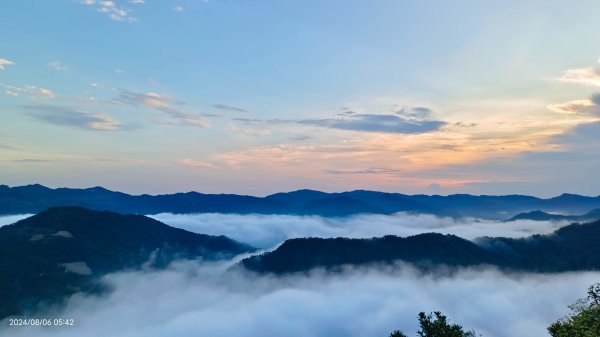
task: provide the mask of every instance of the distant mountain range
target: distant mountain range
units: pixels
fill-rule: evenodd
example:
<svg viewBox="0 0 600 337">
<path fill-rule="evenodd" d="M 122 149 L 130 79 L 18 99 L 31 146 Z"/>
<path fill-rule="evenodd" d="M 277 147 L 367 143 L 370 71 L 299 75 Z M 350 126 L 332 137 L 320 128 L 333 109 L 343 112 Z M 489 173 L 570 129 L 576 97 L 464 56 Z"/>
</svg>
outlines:
<svg viewBox="0 0 600 337">
<path fill-rule="evenodd" d="M 583 215 L 570 215 L 554 214 L 548 213 L 538 210 L 530 212 L 525 213 L 521 213 L 507 220 L 507 222 L 511 221 L 522 220 L 545 221 L 558 221 L 581 222 L 588 222 L 600 219 L 600 209 L 595 209 Z"/>
<path fill-rule="evenodd" d="M 338 193 L 328 193 L 310 190 L 303 190 L 260 197 L 226 194 L 206 194 L 192 192 L 163 195 L 132 195 L 111 191 L 101 187 L 82 189 L 59 188 L 51 189 L 38 184 L 16 187 L 0 185 L 0 215 L 37 213 L 51 207 L 69 205 L 123 213 L 154 214 L 166 212 L 177 213 L 211 213 L 316 215 L 329 216 L 345 216 L 362 213 L 391 214 L 398 212 L 420 213 L 454 217 L 474 217 L 486 219 L 503 220 L 509 219 L 521 213 L 538 210 L 549 213 L 572 214 L 583 214 L 600 208 L 600 196 L 594 197 L 566 194 L 547 199 L 521 195 L 491 196 L 479 196 L 463 194 L 445 196 L 431 195 L 410 195 L 360 190 Z"/>
<path fill-rule="evenodd" d="M 387 264 L 399 261 L 406 262 L 424 270 L 429 270 L 440 266 L 459 267 L 486 265 L 496 266 L 502 269 L 532 272 L 558 272 L 592 270 L 600 270 L 600 221 L 586 224 L 573 224 L 562 228 L 549 235 L 536 235 L 521 239 L 483 237 L 476 242 L 469 241 L 456 236 L 431 233 L 417 235 L 405 238 L 394 236 L 366 239 L 332 238 L 334 239 L 304 238 L 287 240 L 276 250 L 244 259 L 240 264 L 246 269 L 262 273 L 282 274 L 308 271 L 315 268 L 333 269 L 346 265 Z"/>
<path fill-rule="evenodd" d="M 78 207 L 59 207 L 47 210 L 11 225 L 0 227 L 0 318 L 35 310 L 40 303 L 51 304 L 60 302 L 77 291 L 94 292 L 102 291 L 97 281 L 103 274 L 129 268 L 136 269 L 144 265 L 155 268 L 163 267 L 177 258 L 201 258 L 211 260 L 231 257 L 241 253 L 253 251 L 251 247 L 234 241 L 224 236 L 213 236 L 197 234 L 174 228 L 142 215 L 123 215 L 106 211 L 95 211 Z"/>
</svg>

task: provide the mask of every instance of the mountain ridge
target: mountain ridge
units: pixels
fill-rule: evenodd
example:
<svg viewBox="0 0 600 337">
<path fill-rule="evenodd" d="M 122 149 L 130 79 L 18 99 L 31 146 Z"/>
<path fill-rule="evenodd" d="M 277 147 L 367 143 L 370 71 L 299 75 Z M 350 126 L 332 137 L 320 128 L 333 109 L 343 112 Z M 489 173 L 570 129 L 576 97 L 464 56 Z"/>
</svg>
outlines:
<svg viewBox="0 0 600 337">
<path fill-rule="evenodd" d="M 10 187 L 6 185 L 0 185 L 0 215 L 6 215 L 38 213 L 48 208 L 58 206 L 79 206 L 99 210 L 107 210 L 122 213 L 153 214 L 162 213 L 203 213 L 270 214 L 345 216 L 364 213 L 387 214 L 402 212 L 450 217 L 472 217 L 497 220 L 505 220 L 522 213 L 538 210 L 550 213 L 581 214 L 600 208 L 600 196 L 595 197 L 566 194 L 546 199 L 523 195 L 502 195 L 498 196 L 482 195 L 456 194 L 446 196 L 417 194 L 411 195 L 363 190 L 330 193 L 312 190 L 302 190 L 276 193 L 264 197 L 230 194 L 206 194 L 193 191 L 182 193 L 151 195 L 147 194 L 135 195 L 114 191 L 98 186 L 84 189 L 64 188 L 51 189 L 38 184 Z"/>
<path fill-rule="evenodd" d="M 600 219 L 600 209 L 594 209 L 586 214 L 578 215 L 570 215 L 554 214 L 545 212 L 538 210 L 533 211 L 519 214 L 505 221 L 506 222 L 521 220 L 546 221 L 559 221 L 582 222 L 588 222 Z"/>
<path fill-rule="evenodd" d="M 40 302 L 59 303 L 71 294 L 81 291 L 94 293 L 103 289 L 97 281 L 104 274 L 124 269 L 136 269 L 142 266 L 162 268 L 178 258 L 214 260 L 229 258 L 239 254 L 254 251 L 254 248 L 222 236 L 213 236 L 193 233 L 166 225 L 156 220 L 140 215 L 125 215 L 112 212 L 91 210 L 79 207 L 54 207 L 10 225 L 0 227 L 0 318 L 33 310 Z"/>
<path fill-rule="evenodd" d="M 535 235 L 525 238 L 484 237 L 471 241 L 449 234 L 427 233 L 404 237 L 390 235 L 371 239 L 329 238 L 301 238 L 287 240 L 275 250 L 243 259 L 239 265 L 248 270 L 260 273 L 282 274 L 307 272 L 316 268 L 335 269 L 346 265 L 355 266 L 370 264 L 389 264 L 401 261 L 427 271 L 436 267 L 453 267 L 492 266 L 511 271 L 536 272 L 559 272 L 600 270 L 600 247 L 597 243 L 600 238 L 600 221 L 584 224 L 572 224 L 561 228 L 548 235 Z"/>
</svg>

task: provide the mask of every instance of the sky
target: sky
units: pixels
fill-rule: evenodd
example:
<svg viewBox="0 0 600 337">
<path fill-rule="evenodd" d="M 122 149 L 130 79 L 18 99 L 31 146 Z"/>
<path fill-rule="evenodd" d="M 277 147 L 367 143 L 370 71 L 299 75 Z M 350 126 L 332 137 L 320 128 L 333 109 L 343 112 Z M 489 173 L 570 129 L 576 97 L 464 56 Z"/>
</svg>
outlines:
<svg viewBox="0 0 600 337">
<path fill-rule="evenodd" d="M 599 1 L 533 1 L 460 1 L 335 0 L 327 1 L 161 0 L 29 0 L 4 2 L 0 14 L 0 30 L 3 36 L 0 48 L 0 183 L 13 186 L 38 183 L 53 187 L 102 187 L 132 193 L 169 193 L 183 191 L 261 195 L 304 188 L 331 191 L 366 189 L 404 193 L 449 194 L 526 194 L 547 197 L 567 193 L 600 195 L 600 181 L 596 173 L 600 165 L 600 32 Z"/>
</svg>

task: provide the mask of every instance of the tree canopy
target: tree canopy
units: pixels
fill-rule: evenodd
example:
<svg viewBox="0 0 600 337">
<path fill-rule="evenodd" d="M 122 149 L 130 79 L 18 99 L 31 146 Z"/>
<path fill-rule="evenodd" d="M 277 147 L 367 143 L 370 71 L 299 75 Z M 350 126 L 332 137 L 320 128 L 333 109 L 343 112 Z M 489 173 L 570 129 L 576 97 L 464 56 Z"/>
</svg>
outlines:
<svg viewBox="0 0 600 337">
<path fill-rule="evenodd" d="M 420 312 L 418 316 L 420 327 L 420 329 L 417 333 L 419 337 L 474 337 L 476 336 L 474 331 L 464 331 L 461 325 L 448 323 L 447 317 L 440 312 L 436 312 L 428 314 Z M 402 331 L 396 330 L 390 334 L 390 337 L 407 337 Z"/>
<path fill-rule="evenodd" d="M 592 284 L 588 289 L 588 297 L 580 299 L 570 306 L 571 314 L 555 322 L 548 327 L 548 331 L 552 337 L 600 337 L 600 283 Z M 462 326 L 458 324 L 450 324 L 446 316 L 439 312 L 435 312 L 428 314 L 420 312 L 418 317 L 420 328 L 417 332 L 417 337 L 476 337 L 475 331 L 464 331 Z M 401 330 L 395 330 L 388 337 L 407 337 Z"/>
<path fill-rule="evenodd" d="M 588 297 L 579 300 L 569 307 L 572 311 L 570 315 L 554 323 L 547 328 L 552 337 L 600 337 L 600 283 L 596 283 L 588 288 Z"/>
</svg>

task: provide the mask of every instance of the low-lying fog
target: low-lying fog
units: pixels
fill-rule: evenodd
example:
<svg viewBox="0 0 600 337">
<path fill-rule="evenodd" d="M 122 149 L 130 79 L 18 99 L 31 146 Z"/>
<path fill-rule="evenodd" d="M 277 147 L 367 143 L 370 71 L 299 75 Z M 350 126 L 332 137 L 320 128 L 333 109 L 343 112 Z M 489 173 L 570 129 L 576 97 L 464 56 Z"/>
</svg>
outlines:
<svg viewBox="0 0 600 337">
<path fill-rule="evenodd" d="M 0 227 L 7 225 L 12 224 L 18 221 L 29 217 L 33 215 L 34 214 L 25 214 L 23 215 L 16 215 L 4 216 L 0 216 Z"/>
<path fill-rule="evenodd" d="M 569 223 L 567 222 L 556 222 L 523 220 L 508 222 L 474 219 L 462 219 L 442 218 L 432 215 L 418 215 L 402 213 L 391 215 L 359 215 L 341 218 L 327 218 L 316 216 L 260 215 L 217 214 L 213 213 L 184 215 L 165 213 L 150 216 L 169 225 L 194 232 L 215 235 L 225 235 L 233 239 L 261 248 L 273 247 L 289 238 L 308 237 L 339 237 L 362 238 L 380 237 L 389 234 L 401 236 L 408 236 L 426 232 L 436 232 L 444 234 L 454 234 L 469 240 L 483 236 L 525 237 L 534 234 L 544 234 L 549 233 Z"/>
<path fill-rule="evenodd" d="M 59 314 L 47 314 L 52 318 L 74 318 L 76 326 L 70 327 L 9 327 L 6 322 L 0 323 L 0 335 L 18 337 L 40 336 L 85 337 L 125 336 L 130 337 L 174 336 L 183 337 L 211 336 L 228 337 L 255 337 L 276 336 L 301 337 L 336 336 L 387 337 L 394 329 L 402 329 L 409 336 L 416 336 L 418 312 L 439 310 L 448 315 L 450 319 L 486 337 L 548 337 L 545 329 L 550 323 L 568 313 L 567 305 L 584 296 L 588 285 L 600 279 L 599 272 L 536 275 L 532 274 L 504 274 L 492 269 L 466 269 L 453 275 L 423 275 L 408 267 L 349 269 L 339 274 L 315 272 L 310 275 L 279 278 L 252 275 L 237 271 L 226 272 L 227 264 L 204 264 L 192 261 L 181 261 L 162 271 L 127 272 L 108 275 L 103 279 L 115 289 L 110 295 L 102 298 L 78 296 L 72 297 L 66 309 Z"/>
<path fill-rule="evenodd" d="M 544 234 L 549 233 L 569 223 L 564 221 L 538 221 L 522 220 L 506 222 L 469 218 L 463 219 L 442 218 L 432 215 L 399 213 L 392 215 L 381 215 L 371 214 L 337 218 L 313 216 L 271 215 L 246 215 L 213 213 L 199 214 L 179 214 L 163 213 L 149 216 L 171 226 L 181 228 L 193 232 L 214 235 L 224 235 L 241 242 L 247 243 L 258 248 L 271 248 L 290 238 L 307 237 L 335 237 L 368 238 L 389 235 L 408 236 L 426 232 L 436 232 L 444 234 L 454 234 L 467 239 L 472 239 L 483 236 L 523 237 L 535 234 Z M 13 223 L 32 215 L 12 215 L 10 216 L 0 216 L 0 227 Z"/>
<path fill-rule="evenodd" d="M 103 280 L 115 290 L 102 297 L 75 295 L 60 313 L 47 313 L 42 317 L 75 319 L 75 327 L 9 327 L 6 321 L 0 323 L 0 335 L 19 337 L 47 336 L 76 337 L 125 336 L 129 337 L 178 336 L 262 337 L 269 336 L 333 337 L 337 336 L 386 337 L 395 329 L 402 329 L 409 336 L 416 336 L 418 312 L 439 310 L 448 315 L 451 320 L 486 337 L 548 337 L 546 327 L 569 312 L 568 305 L 585 296 L 588 285 L 600 280 L 600 272 L 552 274 L 506 274 L 493 269 L 468 268 L 451 275 L 422 274 L 407 266 L 383 267 L 362 267 L 335 274 L 315 271 L 309 275 L 281 277 L 259 276 L 239 271 L 226 271 L 235 261 L 205 263 L 194 261 L 179 261 L 163 271 L 148 271 L 124 272 L 107 275 Z M 522 221 L 506 223 L 473 219 L 457 220 L 426 215 L 361 215 L 344 218 L 326 218 L 306 216 L 206 214 L 186 215 L 160 214 L 153 217 L 170 225 L 201 233 L 222 235 L 263 248 L 272 247 L 291 237 L 369 237 L 393 234 L 404 236 L 427 232 L 452 233 L 468 239 L 483 236 L 519 237 L 551 232 L 566 223 Z M 0 224 L 14 222 L 16 218 L 0 218 Z"/>
</svg>

